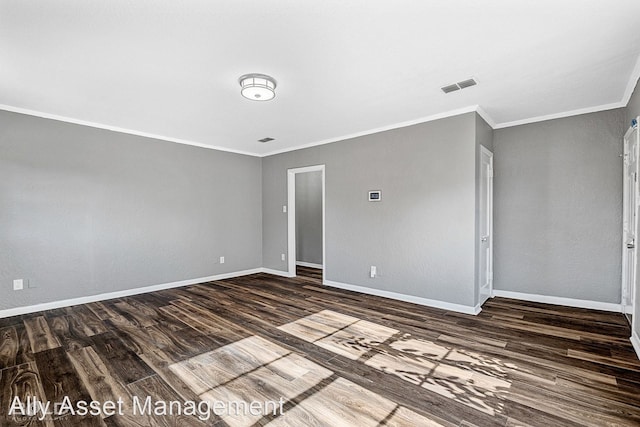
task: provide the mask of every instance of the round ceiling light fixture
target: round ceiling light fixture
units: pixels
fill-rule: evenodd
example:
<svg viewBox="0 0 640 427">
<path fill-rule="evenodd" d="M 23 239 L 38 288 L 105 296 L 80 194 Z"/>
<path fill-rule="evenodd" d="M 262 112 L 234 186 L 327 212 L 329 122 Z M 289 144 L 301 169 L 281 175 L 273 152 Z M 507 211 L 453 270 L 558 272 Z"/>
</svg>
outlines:
<svg viewBox="0 0 640 427">
<path fill-rule="evenodd" d="M 262 74 L 253 73 L 244 75 L 239 78 L 239 82 L 241 87 L 241 94 L 246 98 L 255 101 L 267 101 L 273 99 L 275 96 L 276 80 L 269 76 Z"/>
</svg>

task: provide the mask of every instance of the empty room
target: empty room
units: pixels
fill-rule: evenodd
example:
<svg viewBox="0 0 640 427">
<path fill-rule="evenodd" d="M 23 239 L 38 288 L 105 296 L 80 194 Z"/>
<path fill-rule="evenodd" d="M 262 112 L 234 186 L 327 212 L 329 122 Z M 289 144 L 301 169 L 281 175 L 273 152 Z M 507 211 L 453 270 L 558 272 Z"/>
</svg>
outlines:
<svg viewBox="0 0 640 427">
<path fill-rule="evenodd" d="M 640 426 L 640 272 L 638 268 L 640 185 L 640 4 L 637 0 L 437 1 L 184 0 L 0 0 L 0 427 L 155 427 L 609 426 Z"/>
</svg>

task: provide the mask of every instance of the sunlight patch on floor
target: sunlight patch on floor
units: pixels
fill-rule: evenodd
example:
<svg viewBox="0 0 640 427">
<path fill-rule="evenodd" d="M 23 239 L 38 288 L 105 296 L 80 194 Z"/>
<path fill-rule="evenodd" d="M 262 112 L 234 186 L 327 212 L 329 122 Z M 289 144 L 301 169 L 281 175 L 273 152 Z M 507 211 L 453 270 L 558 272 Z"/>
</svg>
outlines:
<svg viewBox="0 0 640 427">
<path fill-rule="evenodd" d="M 508 367 L 499 360 L 471 351 L 441 344 L 428 340 L 415 338 L 408 334 L 401 334 L 395 329 L 328 310 L 323 311 L 281 326 L 280 329 L 334 353 L 363 363 L 378 370 L 394 375 L 406 381 L 490 415 L 502 412 L 503 401 L 498 397 L 512 386 L 506 379 Z M 333 324 L 329 325 L 327 319 L 333 319 Z"/>
<path fill-rule="evenodd" d="M 281 398 L 292 407 L 269 422 L 270 426 L 329 425 L 334 426 L 364 427 L 381 425 L 403 427 L 419 425 L 435 426 L 439 424 L 391 401 L 344 378 L 332 378 L 334 372 L 259 336 L 251 336 L 217 349 L 168 366 L 185 383 L 205 402 L 256 402 L 277 401 Z M 223 421 L 231 427 L 249 427 L 260 421 L 266 414 L 242 414 L 222 414 Z M 354 321 L 336 316 L 328 316 L 321 319 L 333 322 L 332 328 L 353 325 Z M 381 329 L 372 325 L 366 338 L 372 341 L 371 330 L 384 335 L 393 334 L 394 330 Z M 307 337 L 308 329 L 304 329 Z"/>
<path fill-rule="evenodd" d="M 384 426 L 407 427 L 422 426 L 426 427 L 442 425 L 436 422 L 398 405 L 393 402 L 354 383 L 342 378 L 338 378 L 330 384 L 303 401 L 282 416 L 266 425 L 273 427 L 299 427 L 303 425 L 340 427 L 351 427 L 355 426 L 368 427 L 377 427 L 384 421 Z"/>
</svg>

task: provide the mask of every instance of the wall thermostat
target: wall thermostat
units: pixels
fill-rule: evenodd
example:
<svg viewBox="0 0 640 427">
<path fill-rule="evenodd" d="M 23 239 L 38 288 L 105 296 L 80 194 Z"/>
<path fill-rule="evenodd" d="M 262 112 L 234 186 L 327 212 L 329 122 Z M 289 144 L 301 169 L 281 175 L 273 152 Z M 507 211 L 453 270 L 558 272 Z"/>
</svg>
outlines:
<svg viewBox="0 0 640 427">
<path fill-rule="evenodd" d="M 381 200 L 381 191 L 379 190 L 375 190 L 373 191 L 369 191 L 368 196 L 368 200 L 371 202 L 375 201 L 376 202 Z"/>
</svg>

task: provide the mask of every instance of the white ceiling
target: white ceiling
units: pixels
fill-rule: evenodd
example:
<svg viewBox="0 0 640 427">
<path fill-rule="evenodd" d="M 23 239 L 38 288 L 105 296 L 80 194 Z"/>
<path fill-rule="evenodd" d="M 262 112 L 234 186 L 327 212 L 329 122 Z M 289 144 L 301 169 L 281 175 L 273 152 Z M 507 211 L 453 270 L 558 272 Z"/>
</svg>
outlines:
<svg viewBox="0 0 640 427">
<path fill-rule="evenodd" d="M 640 72 L 640 0 L 444 0 L 438 1 L 412 0 L 271 0 L 0 0 L 0 108 L 176 141 L 260 155 L 400 126 L 478 107 L 495 128 L 552 117 L 621 106 L 627 99 Z M 248 101 L 239 95 L 238 76 L 254 72 L 270 74 L 279 82 L 275 100 L 268 102 Z M 475 76 L 480 85 L 445 95 L 439 87 Z M 267 144 L 256 142 L 265 136 L 277 139 Z"/>
</svg>

